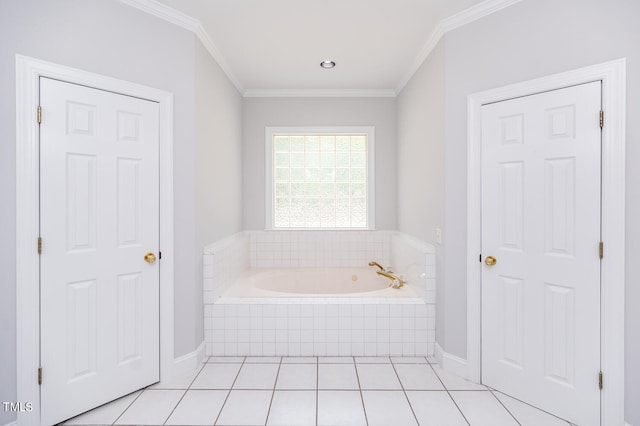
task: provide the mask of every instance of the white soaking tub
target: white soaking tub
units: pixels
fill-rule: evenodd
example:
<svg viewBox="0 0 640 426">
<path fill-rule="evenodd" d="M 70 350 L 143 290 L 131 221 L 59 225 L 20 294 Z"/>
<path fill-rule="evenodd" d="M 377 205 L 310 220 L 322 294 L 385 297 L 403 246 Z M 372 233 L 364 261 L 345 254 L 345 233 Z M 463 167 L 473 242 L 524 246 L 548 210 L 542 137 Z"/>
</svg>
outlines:
<svg viewBox="0 0 640 426">
<path fill-rule="evenodd" d="M 377 274 L 374 269 L 324 267 L 318 268 L 251 269 L 242 274 L 239 278 L 222 296 L 216 303 L 225 303 L 224 299 L 233 299 L 240 298 L 244 299 L 281 298 L 301 298 L 306 299 L 305 303 L 310 303 L 310 299 L 318 298 L 323 299 L 342 299 L 366 298 L 375 303 L 375 299 L 393 299 L 400 304 L 404 298 L 405 303 L 416 303 L 417 294 L 409 283 L 400 289 L 389 288 L 390 280 Z M 322 299 L 321 303 L 332 302 Z M 261 303 L 267 302 L 263 299 Z"/>
</svg>

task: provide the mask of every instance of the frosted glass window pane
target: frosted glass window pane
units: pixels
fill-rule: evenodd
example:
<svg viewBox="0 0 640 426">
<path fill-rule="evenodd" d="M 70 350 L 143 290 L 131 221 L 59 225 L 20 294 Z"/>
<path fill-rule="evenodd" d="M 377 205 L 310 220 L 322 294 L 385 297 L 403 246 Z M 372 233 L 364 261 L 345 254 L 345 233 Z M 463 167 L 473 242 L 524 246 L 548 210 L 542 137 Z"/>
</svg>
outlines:
<svg viewBox="0 0 640 426">
<path fill-rule="evenodd" d="M 292 183 L 291 186 L 291 194 L 294 196 L 304 196 L 305 194 L 306 188 L 306 184 L 302 183 Z"/>
<path fill-rule="evenodd" d="M 366 192 L 366 185 L 363 183 L 352 183 L 351 186 L 351 196 L 354 197 L 364 197 Z"/>
<path fill-rule="evenodd" d="M 329 153 L 323 153 L 325 152 L 321 153 L 320 161 L 320 165 L 323 167 L 334 167 L 335 165 L 335 155 L 333 152 Z"/>
<path fill-rule="evenodd" d="M 336 181 L 339 182 L 348 182 L 350 179 L 350 170 L 347 168 L 337 168 L 336 171 Z"/>
<path fill-rule="evenodd" d="M 290 156 L 291 167 L 304 167 L 305 165 L 305 157 L 304 153 L 292 153 Z"/>
<path fill-rule="evenodd" d="M 333 168 L 323 168 L 320 170 L 321 176 L 321 181 L 324 182 L 334 182 L 335 180 L 335 169 Z"/>
<path fill-rule="evenodd" d="M 335 199 L 322 199 L 321 202 L 321 218 L 322 226 L 333 227 L 335 226 Z"/>
<path fill-rule="evenodd" d="M 345 197 L 345 198 L 350 196 L 350 187 L 349 183 L 339 183 L 337 184 L 336 185 L 336 196 L 339 197 Z"/>
<path fill-rule="evenodd" d="M 366 181 L 366 172 L 365 168 L 352 168 L 351 171 L 351 180 L 355 182 L 362 182 Z"/>
<path fill-rule="evenodd" d="M 275 151 L 278 152 L 288 152 L 289 150 L 289 137 L 287 136 L 275 136 L 274 139 Z"/>
<path fill-rule="evenodd" d="M 352 136 L 351 139 L 351 150 L 354 151 L 362 151 L 362 152 L 366 151 L 366 136 Z"/>
<path fill-rule="evenodd" d="M 276 198 L 287 197 L 290 195 L 290 191 L 289 184 L 287 183 L 277 183 L 275 188 L 276 190 L 276 195 L 275 193 Z"/>
<path fill-rule="evenodd" d="M 305 156 L 305 166 L 308 167 L 319 167 L 320 165 L 320 157 L 318 153 L 308 152 Z"/>
<path fill-rule="evenodd" d="M 349 136 L 336 136 L 336 151 L 343 152 L 350 152 L 351 148 L 351 137 Z"/>
<path fill-rule="evenodd" d="M 351 199 L 351 223 L 353 227 L 361 227 L 366 226 L 366 199 Z"/>
<path fill-rule="evenodd" d="M 321 151 L 324 152 L 331 152 L 335 150 L 335 136 L 322 136 L 320 140 L 321 140 Z"/>
<path fill-rule="evenodd" d="M 276 156 L 276 167 L 289 167 L 289 154 L 287 153 L 277 153 Z"/>
<path fill-rule="evenodd" d="M 366 164 L 366 153 L 362 152 L 355 152 L 351 154 L 351 166 L 354 167 L 364 167 Z"/>
<path fill-rule="evenodd" d="M 306 212 L 306 222 L 307 222 L 306 226 L 311 227 L 320 227 L 321 223 L 320 200 L 315 198 L 313 199 L 308 199 L 306 205 L 305 214 Z"/>
<path fill-rule="evenodd" d="M 320 184 L 320 196 L 324 198 L 329 198 L 333 199 L 335 195 L 335 184 L 331 183 L 322 183 L 324 184 Z"/>
<path fill-rule="evenodd" d="M 312 196 L 316 197 L 320 195 L 320 184 L 318 183 L 307 183 L 306 186 L 306 196 Z"/>
<path fill-rule="evenodd" d="M 273 200 L 274 226 L 285 228 L 350 228 L 367 227 L 367 144 L 366 135 L 302 135 L 273 135 L 273 159 L 274 163 Z"/>
<path fill-rule="evenodd" d="M 295 227 L 304 227 L 305 225 L 304 202 L 304 198 L 292 198 L 291 200 L 290 221 L 290 225 L 288 226 Z"/>
<path fill-rule="evenodd" d="M 305 137 L 303 136 L 291 136 L 290 139 L 291 152 L 304 152 L 305 141 Z"/>
<path fill-rule="evenodd" d="M 336 199 L 336 227 L 351 227 L 350 212 L 350 203 L 349 199 Z"/>
<path fill-rule="evenodd" d="M 294 168 L 290 169 L 290 178 L 292 182 L 301 182 L 305 180 L 305 169 L 303 168 Z"/>
<path fill-rule="evenodd" d="M 308 152 L 319 152 L 320 148 L 320 137 L 318 136 L 307 136 L 305 140 L 305 151 Z"/>
<path fill-rule="evenodd" d="M 290 169 L 286 168 L 276 168 L 275 175 L 276 182 L 277 181 L 289 181 L 290 177 Z"/>
<path fill-rule="evenodd" d="M 289 199 L 285 198 L 276 198 L 275 203 L 275 214 L 276 222 L 277 226 L 284 227 L 289 227 Z"/>
<path fill-rule="evenodd" d="M 339 167 L 349 167 L 350 165 L 350 153 L 346 152 L 348 153 L 337 153 L 336 156 L 336 166 Z"/>
<path fill-rule="evenodd" d="M 318 168 L 307 168 L 305 173 L 307 182 L 318 182 L 320 179 L 320 169 Z"/>
</svg>

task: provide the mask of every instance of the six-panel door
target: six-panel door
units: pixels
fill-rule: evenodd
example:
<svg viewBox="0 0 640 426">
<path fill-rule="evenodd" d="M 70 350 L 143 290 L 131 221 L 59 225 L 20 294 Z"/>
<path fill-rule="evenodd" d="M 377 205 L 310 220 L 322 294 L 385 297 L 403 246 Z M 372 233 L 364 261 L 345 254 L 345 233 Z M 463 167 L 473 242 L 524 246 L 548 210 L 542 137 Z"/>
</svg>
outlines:
<svg viewBox="0 0 640 426">
<path fill-rule="evenodd" d="M 482 108 L 482 260 L 490 256 L 497 258 L 494 266 L 482 263 L 482 380 L 485 384 L 582 426 L 600 424 L 600 396 L 598 382 L 600 363 L 600 185 L 601 163 L 599 115 L 601 100 L 601 85 L 600 81 L 487 105 Z"/>
<path fill-rule="evenodd" d="M 43 371 L 41 392 L 42 424 L 54 424 L 153 383 L 159 381 L 159 263 L 145 262 L 145 253 L 158 254 L 159 240 L 159 115 L 157 103 L 127 96 L 54 80 L 42 78 L 40 84 L 42 118 L 40 139 L 41 159 L 41 234 L 43 241 L 41 261 L 41 364 Z"/>
</svg>

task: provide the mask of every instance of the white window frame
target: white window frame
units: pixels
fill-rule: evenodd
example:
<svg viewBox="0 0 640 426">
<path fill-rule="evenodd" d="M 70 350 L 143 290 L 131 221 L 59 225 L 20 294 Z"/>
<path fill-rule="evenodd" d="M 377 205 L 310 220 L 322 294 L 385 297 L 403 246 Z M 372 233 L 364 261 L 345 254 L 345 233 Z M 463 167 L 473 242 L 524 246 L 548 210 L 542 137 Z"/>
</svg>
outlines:
<svg viewBox="0 0 640 426">
<path fill-rule="evenodd" d="M 326 127 L 265 127 L 265 230 L 324 230 L 328 231 L 345 230 L 349 231 L 358 230 L 375 230 L 375 126 L 330 126 Z M 367 134 L 367 140 L 367 215 L 366 226 L 361 228 L 345 227 L 274 227 L 274 193 L 273 170 L 273 134 L 315 134 L 319 135 L 328 134 Z"/>
</svg>

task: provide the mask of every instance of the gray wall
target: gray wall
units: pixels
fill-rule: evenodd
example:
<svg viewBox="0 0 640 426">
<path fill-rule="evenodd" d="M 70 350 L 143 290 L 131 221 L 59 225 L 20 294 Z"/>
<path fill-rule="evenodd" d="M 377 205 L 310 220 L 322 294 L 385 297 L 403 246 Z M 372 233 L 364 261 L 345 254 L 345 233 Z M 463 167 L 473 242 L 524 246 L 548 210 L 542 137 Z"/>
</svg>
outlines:
<svg viewBox="0 0 640 426">
<path fill-rule="evenodd" d="M 640 195 L 636 188 L 640 178 L 640 169 L 633 166 L 640 161 L 640 144 L 636 143 L 640 133 L 635 119 L 640 113 L 640 30 L 637 20 L 640 15 L 640 3 L 636 0 L 535 0 L 525 0 L 499 12 L 448 33 L 444 38 L 445 76 L 444 159 L 446 228 L 444 232 L 444 275 L 439 275 L 438 290 L 438 341 L 445 351 L 466 359 L 466 270 L 463 266 L 466 255 L 466 225 L 467 95 L 473 93 L 623 57 L 627 57 L 627 192 L 626 297 L 627 303 L 625 327 L 626 389 L 626 420 L 633 425 L 640 424 L 640 352 L 640 335 L 637 331 L 640 315 L 634 304 L 640 299 L 640 264 L 636 261 L 640 256 L 640 224 L 636 219 L 640 214 Z M 404 90 L 399 99 L 418 96 L 415 91 L 427 99 L 433 94 L 428 89 L 412 86 L 413 81 Z M 413 112 L 415 125 L 431 108 L 425 104 Z M 419 236 L 426 231 L 402 225 Z M 424 120 L 423 131 L 429 135 L 433 131 Z M 401 196 L 399 208 L 408 208 L 408 203 Z M 431 66 L 428 60 L 423 66 L 425 74 Z M 399 131 L 406 127 L 400 117 Z M 424 79 L 419 72 L 413 80 Z M 400 170 L 405 166 L 401 157 Z M 440 155 L 437 146 L 433 154 Z"/>
<path fill-rule="evenodd" d="M 202 284 L 202 248 L 206 245 L 241 231 L 242 225 L 242 97 L 201 43 L 197 41 L 195 52 L 195 121 L 196 129 L 195 172 L 195 246 L 197 257 L 198 282 Z M 189 287 L 189 293 L 183 294 L 184 300 L 183 306 L 189 306 L 197 314 L 188 318 L 194 322 L 180 328 L 186 335 L 198 342 L 203 341 L 203 300 L 202 285 Z"/>
<path fill-rule="evenodd" d="M 376 229 L 396 229 L 396 223 L 397 158 L 396 141 L 396 99 L 392 98 L 245 98 L 243 114 L 244 174 L 244 228 L 248 230 L 265 229 L 265 182 L 265 126 L 375 126 L 376 181 Z"/>
<path fill-rule="evenodd" d="M 436 246 L 436 271 L 439 283 L 444 282 L 445 276 L 443 250 L 444 246 L 436 243 L 435 228 L 445 229 L 445 185 L 444 152 L 445 148 L 444 121 L 445 97 L 445 55 L 444 42 L 440 41 L 398 97 L 398 230 L 417 237 Z M 441 346 L 445 341 L 446 335 L 444 331 L 446 324 L 442 319 L 445 291 L 437 291 L 436 325 L 436 338 Z"/>
<path fill-rule="evenodd" d="M 16 401 L 15 236 L 15 135 L 15 54 L 20 54 L 165 90 L 174 93 L 174 137 L 175 251 L 175 356 L 193 351 L 202 342 L 202 307 L 199 235 L 217 238 L 237 232 L 242 200 L 239 193 L 226 198 L 227 205 L 214 211 L 225 218 L 208 224 L 201 217 L 196 227 L 196 196 L 195 181 L 204 176 L 227 182 L 241 180 L 240 167 L 213 173 L 196 160 L 197 155 L 210 155 L 206 143 L 235 145 L 236 151 L 230 148 L 222 154 L 231 156 L 230 163 L 238 165 L 240 145 L 240 101 L 216 66 L 204 60 L 201 47 L 197 45 L 194 34 L 113 0 L 60 0 L 54 1 L 24 0 L 16 1 L 0 0 L 0 121 L 1 136 L 0 149 L 0 288 L 0 401 Z M 208 110 L 211 114 L 218 114 L 226 100 L 234 106 L 225 113 L 224 124 L 216 123 L 215 128 L 225 137 L 223 142 L 208 130 L 204 118 L 195 118 L 196 94 L 199 90 L 218 93 Z M 15 416 L 0 409 L 0 424 L 7 424 Z M 198 105 L 206 104 L 198 95 Z M 212 193 L 212 198 L 220 194 Z"/>
</svg>

